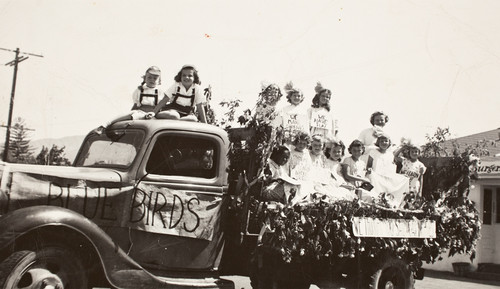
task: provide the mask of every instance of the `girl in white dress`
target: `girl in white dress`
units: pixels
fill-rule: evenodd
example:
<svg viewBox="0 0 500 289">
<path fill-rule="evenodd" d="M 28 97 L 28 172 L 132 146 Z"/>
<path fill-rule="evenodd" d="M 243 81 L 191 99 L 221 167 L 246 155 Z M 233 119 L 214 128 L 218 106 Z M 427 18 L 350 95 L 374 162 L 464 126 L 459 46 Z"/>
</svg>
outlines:
<svg viewBox="0 0 500 289">
<path fill-rule="evenodd" d="M 328 160 L 323 151 L 324 147 L 324 138 L 320 135 L 313 135 L 311 143 L 310 156 L 312 163 L 312 168 L 310 171 L 310 179 L 315 182 L 323 183 L 324 184 L 328 183 L 330 179 L 328 169 Z"/>
<path fill-rule="evenodd" d="M 330 90 L 322 87 L 321 83 L 318 82 L 315 88 L 316 94 L 312 101 L 312 106 L 308 110 L 310 133 L 312 135 L 321 135 L 325 139 L 333 139 L 336 135 L 338 131 L 336 120 L 334 117 L 330 104 L 332 93 Z"/>
<path fill-rule="evenodd" d="M 285 204 L 289 202 L 294 198 L 299 186 L 298 182 L 290 177 L 288 174 L 288 168 L 287 164 L 290 158 L 290 152 L 288 148 L 284 146 L 279 146 L 274 148 L 268 161 L 268 164 L 263 172 L 263 177 L 265 186 L 262 192 L 262 199 L 265 201 L 275 201 L 285 203 Z"/>
<path fill-rule="evenodd" d="M 371 115 L 370 120 L 372 127 L 363 130 L 360 134 L 358 138 L 365 146 L 367 150 L 371 149 L 375 147 L 375 142 L 379 136 L 383 134 L 386 123 L 389 121 L 389 117 L 385 113 L 381 111 L 376 111 Z"/>
<path fill-rule="evenodd" d="M 371 185 L 370 181 L 367 176 L 367 163 L 360 157 L 365 153 L 365 148 L 362 142 L 358 140 L 354 140 L 349 146 L 348 151 L 351 155 L 351 156 L 344 159 L 342 163 L 342 173 L 346 181 L 348 182 L 356 188 L 356 192 L 361 200 L 368 202 L 373 202 L 378 195 L 362 188 Z"/>
<path fill-rule="evenodd" d="M 328 157 L 327 163 L 328 169 L 331 177 L 329 187 L 330 190 L 329 195 L 331 199 L 338 200 L 347 200 L 351 201 L 356 198 L 355 187 L 351 184 L 346 181 L 342 175 L 342 167 L 341 163 L 344 156 L 345 146 L 342 141 L 338 140 L 333 140 L 328 152 L 329 159 Z"/>
<path fill-rule="evenodd" d="M 400 173 L 404 175 L 409 178 L 409 192 L 415 193 L 416 197 L 421 195 L 422 184 L 422 180 L 423 176 L 426 171 L 425 165 L 418 159 L 420 155 L 421 151 L 419 146 L 412 143 L 408 142 L 399 149 L 394 152 L 396 162 L 401 164 L 401 169 Z"/>
<path fill-rule="evenodd" d="M 404 198 L 404 194 L 408 192 L 409 182 L 408 177 L 396 173 L 396 167 L 394 155 L 389 149 L 391 145 L 391 141 L 389 135 L 383 134 L 378 137 L 376 143 L 375 142 L 376 149 L 373 149 L 368 152 L 368 168 L 371 168 L 371 172 L 368 176 L 372 185 L 374 186 L 373 192 L 380 194 L 384 193 L 389 204 L 393 207 L 398 208 Z"/>
<path fill-rule="evenodd" d="M 310 138 L 308 134 L 304 132 L 300 132 L 294 137 L 293 144 L 294 148 L 291 152 L 290 160 L 288 164 L 290 175 L 293 178 L 300 181 L 307 179 L 311 171 L 312 163 L 308 148 L 310 144 Z"/>
<path fill-rule="evenodd" d="M 283 128 L 284 140 L 285 143 L 290 144 L 294 139 L 298 132 L 309 132 L 309 120 L 308 116 L 307 111 L 303 104 L 304 97 L 302 91 L 299 89 L 294 87 L 292 82 L 290 82 L 285 85 L 284 89 L 286 94 L 286 97 L 289 104 L 280 109 L 273 125 L 277 127 L 280 126 Z"/>
</svg>

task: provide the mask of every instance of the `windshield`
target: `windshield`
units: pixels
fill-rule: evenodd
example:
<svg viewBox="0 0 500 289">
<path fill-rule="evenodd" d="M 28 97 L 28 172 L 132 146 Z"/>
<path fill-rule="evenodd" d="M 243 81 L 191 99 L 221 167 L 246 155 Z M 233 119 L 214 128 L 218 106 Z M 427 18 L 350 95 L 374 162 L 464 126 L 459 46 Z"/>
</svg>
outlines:
<svg viewBox="0 0 500 289">
<path fill-rule="evenodd" d="M 144 132 L 137 130 L 129 130 L 114 130 L 113 135 L 109 137 L 105 134 L 99 135 L 96 134 L 88 138 L 84 144 L 82 149 L 75 162 L 75 166 L 82 167 L 101 167 L 126 168 L 130 166 L 135 158 L 143 142 Z"/>
</svg>

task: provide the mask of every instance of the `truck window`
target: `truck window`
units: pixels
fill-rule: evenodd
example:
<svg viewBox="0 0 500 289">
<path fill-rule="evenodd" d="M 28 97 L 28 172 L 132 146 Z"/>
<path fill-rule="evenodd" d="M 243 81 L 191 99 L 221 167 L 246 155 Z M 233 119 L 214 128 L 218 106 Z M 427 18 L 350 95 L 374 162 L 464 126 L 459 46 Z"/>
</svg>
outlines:
<svg viewBox="0 0 500 289">
<path fill-rule="evenodd" d="M 143 131 L 133 131 L 129 130 L 120 135 L 116 139 L 112 140 L 105 135 L 95 135 L 87 139 L 87 140 L 83 145 L 83 147 L 75 162 L 75 166 L 92 167 L 101 167 L 126 168 L 130 166 L 135 158 L 140 147 L 143 141 L 144 135 Z"/>
<path fill-rule="evenodd" d="M 157 139 L 146 166 L 147 173 L 174 176 L 181 176 L 207 178 L 213 178 L 216 176 L 217 158 L 218 153 L 217 146 L 215 142 L 205 138 L 174 135 L 170 134 L 161 136 Z"/>
</svg>

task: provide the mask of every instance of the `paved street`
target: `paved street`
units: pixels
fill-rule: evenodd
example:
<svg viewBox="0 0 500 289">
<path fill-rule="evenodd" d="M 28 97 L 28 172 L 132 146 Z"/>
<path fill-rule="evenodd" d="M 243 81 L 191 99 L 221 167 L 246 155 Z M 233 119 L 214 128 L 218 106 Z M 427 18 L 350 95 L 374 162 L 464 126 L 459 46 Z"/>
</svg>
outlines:
<svg viewBox="0 0 500 289">
<path fill-rule="evenodd" d="M 454 276 L 451 272 L 426 271 L 424 280 L 417 280 L 415 286 L 416 289 L 481 289 L 500 288 L 500 281 L 488 281 L 478 280 Z M 250 282 L 247 277 L 237 276 L 225 276 L 224 278 L 232 280 L 235 284 L 235 289 L 251 289 Z M 338 286 L 333 287 L 331 286 L 323 286 L 319 287 L 313 284 L 310 289 L 343 288 Z"/>
</svg>

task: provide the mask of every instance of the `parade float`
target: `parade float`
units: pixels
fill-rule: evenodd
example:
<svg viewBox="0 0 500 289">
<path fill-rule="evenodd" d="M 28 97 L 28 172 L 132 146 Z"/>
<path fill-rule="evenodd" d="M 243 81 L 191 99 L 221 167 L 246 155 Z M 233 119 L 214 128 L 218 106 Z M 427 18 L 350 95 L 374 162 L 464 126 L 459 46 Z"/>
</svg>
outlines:
<svg viewBox="0 0 500 289">
<path fill-rule="evenodd" d="M 261 200 L 265 184 L 261 176 L 273 148 L 284 140 L 286 133 L 279 127 L 273 127 L 273 109 L 276 99 L 267 102 L 264 89 L 259 98 L 255 115 L 246 119 L 242 127 L 228 129 L 231 144 L 228 155 L 230 161 L 229 174 L 236 195 L 232 207 L 239 223 L 243 248 L 245 238 L 254 237 L 258 245 L 248 258 L 251 259 L 251 276 L 253 288 L 307 288 L 312 283 L 330 282 L 345 283 L 360 288 L 413 288 L 415 279 L 421 279 L 423 275 L 422 265 L 440 260 L 443 254 L 468 254 L 473 260 L 481 224 L 474 203 L 468 199 L 470 181 L 479 160 L 469 151 L 446 158 L 422 158 L 428 169 L 424 177 L 423 192 L 419 195 L 412 193 L 405 194 L 404 198 L 396 208 L 383 193 L 372 203 L 365 202 L 358 198 L 351 200 L 333 199 L 323 194 L 312 192 L 306 202 L 270 202 Z M 264 114 L 259 108 L 265 107 Z"/>
</svg>

